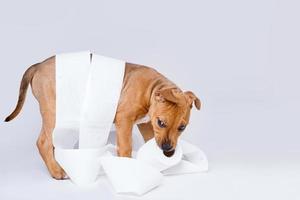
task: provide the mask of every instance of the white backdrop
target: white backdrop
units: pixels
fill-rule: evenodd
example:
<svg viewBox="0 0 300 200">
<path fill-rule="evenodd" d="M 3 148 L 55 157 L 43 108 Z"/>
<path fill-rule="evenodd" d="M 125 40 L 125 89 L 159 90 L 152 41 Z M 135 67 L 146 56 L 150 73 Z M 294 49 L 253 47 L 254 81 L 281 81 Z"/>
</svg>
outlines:
<svg viewBox="0 0 300 200">
<path fill-rule="evenodd" d="M 295 0 L 263 0 L 241 1 L 236 0 L 190 1 L 159 0 L 145 1 L 136 0 L 120 1 L 41 1 L 35 0 L 19 1 L 13 0 L 0 3 L 0 51 L 1 55 L 0 88 L 0 116 L 3 120 L 13 109 L 16 104 L 20 80 L 27 67 L 57 53 L 86 50 L 90 50 L 96 53 L 133 62 L 152 66 L 172 80 L 183 89 L 195 92 L 203 102 L 203 108 L 200 112 L 193 110 L 190 126 L 185 132 L 185 138 L 201 147 L 207 153 L 210 163 L 210 172 L 205 174 L 175 177 L 168 177 L 160 188 L 145 195 L 143 199 L 239 199 L 299 199 L 300 173 L 299 117 L 300 105 L 299 79 L 300 27 L 300 2 Z M 35 146 L 40 127 L 40 117 L 37 103 L 29 92 L 22 113 L 12 123 L 0 123 L 0 199 L 71 199 L 83 199 L 130 199 L 135 197 L 115 195 L 108 181 L 104 179 L 100 180 L 94 188 L 80 189 L 66 181 L 56 181 L 50 178 Z"/>
</svg>

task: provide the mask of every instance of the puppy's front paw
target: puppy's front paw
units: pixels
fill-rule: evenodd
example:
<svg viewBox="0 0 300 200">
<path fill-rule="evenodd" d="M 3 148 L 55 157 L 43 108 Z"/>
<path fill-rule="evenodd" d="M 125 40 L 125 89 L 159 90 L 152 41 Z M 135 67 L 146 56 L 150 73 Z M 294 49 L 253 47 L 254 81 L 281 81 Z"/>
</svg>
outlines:
<svg viewBox="0 0 300 200">
<path fill-rule="evenodd" d="M 60 180 L 62 180 L 66 178 L 66 174 L 64 170 L 58 165 L 53 167 L 52 168 L 50 171 L 51 176 L 55 179 Z"/>
<path fill-rule="evenodd" d="M 119 157 L 131 157 L 132 150 L 131 149 L 125 150 L 121 150 L 120 148 L 117 152 Z"/>
</svg>

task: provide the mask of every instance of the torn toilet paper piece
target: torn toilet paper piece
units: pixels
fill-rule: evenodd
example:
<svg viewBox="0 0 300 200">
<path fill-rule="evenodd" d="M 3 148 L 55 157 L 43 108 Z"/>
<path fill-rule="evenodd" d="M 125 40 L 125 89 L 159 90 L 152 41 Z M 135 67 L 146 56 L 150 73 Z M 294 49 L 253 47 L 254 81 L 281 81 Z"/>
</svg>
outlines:
<svg viewBox="0 0 300 200">
<path fill-rule="evenodd" d="M 118 60 L 97 55 L 86 52 L 63 54 L 56 56 L 56 125 L 53 134 L 53 141 L 55 158 L 60 165 L 65 171 L 70 179 L 77 185 L 87 185 L 96 181 L 100 174 L 106 174 L 116 192 L 141 195 L 153 189 L 161 184 L 163 175 L 169 175 L 200 172 L 207 170 L 208 166 L 205 154 L 195 146 L 183 140 L 179 140 L 175 153 L 172 157 L 166 157 L 159 148 L 154 139 L 150 140 L 145 144 L 141 145 L 136 153 L 136 158 L 122 158 L 115 156 L 117 148 L 108 142 L 109 133 L 114 119 L 124 76 L 125 62 Z"/>
<path fill-rule="evenodd" d="M 111 156 L 103 156 L 100 160 L 105 173 L 109 179 L 114 188 L 117 193 L 142 195 L 147 192 L 161 184 L 162 178 L 162 174 L 155 168 L 143 162 L 139 162 L 138 160 L 131 158 Z"/>
</svg>

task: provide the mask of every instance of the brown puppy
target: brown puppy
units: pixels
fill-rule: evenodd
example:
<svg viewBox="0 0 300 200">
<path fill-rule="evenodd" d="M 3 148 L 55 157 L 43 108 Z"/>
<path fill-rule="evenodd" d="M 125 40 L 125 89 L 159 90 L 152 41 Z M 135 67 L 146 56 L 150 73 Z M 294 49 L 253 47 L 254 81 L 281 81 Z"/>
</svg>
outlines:
<svg viewBox="0 0 300 200">
<path fill-rule="evenodd" d="M 134 64 L 126 63 L 123 85 L 114 121 L 116 126 L 117 138 L 118 155 L 123 156 L 130 157 L 132 149 L 132 129 L 135 122 L 147 115 L 152 119 L 147 123 L 139 124 L 138 127 L 145 141 L 155 137 L 158 146 L 162 149 L 166 156 L 172 156 L 177 143 L 177 138 L 185 128 L 189 122 L 190 110 L 194 102 L 197 109 L 200 109 L 200 100 L 190 91 L 183 93 L 177 86 L 155 70 L 151 68 Z M 18 102 L 14 111 L 4 120 L 7 122 L 15 118 L 20 112 L 25 101 L 26 94 L 29 84 L 31 84 L 33 94 L 39 103 L 42 120 L 42 128 L 37 143 L 39 151 L 52 177 L 59 179 L 63 179 L 65 175 L 64 171 L 55 160 L 53 150 L 52 137 L 52 133 L 55 126 L 56 100 L 55 75 L 55 55 L 40 63 L 31 66 L 24 74 L 21 83 Z"/>
</svg>

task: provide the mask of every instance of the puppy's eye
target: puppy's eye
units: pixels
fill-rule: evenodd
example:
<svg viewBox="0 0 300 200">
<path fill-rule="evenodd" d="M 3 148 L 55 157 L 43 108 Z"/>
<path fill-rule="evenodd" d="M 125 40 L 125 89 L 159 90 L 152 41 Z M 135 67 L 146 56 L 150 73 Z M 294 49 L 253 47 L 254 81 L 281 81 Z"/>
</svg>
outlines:
<svg viewBox="0 0 300 200">
<path fill-rule="evenodd" d="M 185 130 L 186 126 L 184 125 L 182 125 L 178 127 L 178 131 L 180 131 L 180 132 Z"/>
<path fill-rule="evenodd" d="M 166 126 L 166 125 L 162 120 L 158 119 L 157 118 L 157 123 L 160 128 L 165 128 Z"/>
</svg>

